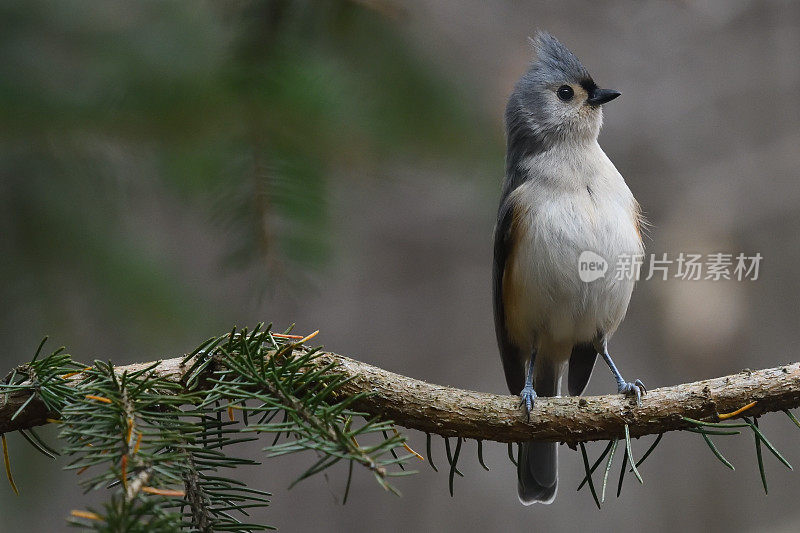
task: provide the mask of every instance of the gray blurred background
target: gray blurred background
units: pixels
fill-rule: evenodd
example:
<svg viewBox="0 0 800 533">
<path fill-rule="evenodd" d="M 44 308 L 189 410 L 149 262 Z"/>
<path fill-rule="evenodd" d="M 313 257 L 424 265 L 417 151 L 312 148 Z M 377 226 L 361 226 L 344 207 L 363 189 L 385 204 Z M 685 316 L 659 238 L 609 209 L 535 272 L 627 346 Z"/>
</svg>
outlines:
<svg viewBox="0 0 800 533">
<path fill-rule="evenodd" d="M 800 4 L 788 1 L 706 0 L 623 2 L 466 2 L 365 0 L 356 2 L 1 2 L 0 17 L 0 361 L 5 369 L 29 359 L 44 333 L 82 360 L 109 359 L 122 364 L 185 353 L 213 334 L 263 321 L 313 332 L 326 348 L 409 376 L 468 389 L 505 393 L 490 311 L 491 234 L 503 168 L 502 106 L 532 54 L 526 39 L 539 27 L 555 34 L 581 58 L 600 85 L 620 90 L 624 96 L 607 106 L 600 142 L 625 177 L 652 223 L 647 252 L 759 252 L 764 257 L 758 281 L 698 282 L 649 280 L 639 283 L 625 322 L 612 342 L 612 352 L 626 377 L 641 377 L 650 388 L 796 361 L 800 204 Z M 586 491 L 574 492 L 583 474 L 579 455 L 562 446 L 560 493 L 554 505 L 525 508 L 517 502 L 515 474 L 503 445 L 486 444 L 487 473 L 476 463 L 474 442 L 465 443 L 453 499 L 447 493 L 447 474 L 421 464 L 419 475 L 399 480 L 402 499 L 383 492 L 366 472 L 356 471 L 348 505 L 341 506 L 346 472 L 336 469 L 286 490 L 312 459 L 299 456 L 270 461 L 245 475 L 250 483 L 274 493 L 273 506 L 256 517 L 285 531 L 790 531 L 800 529 L 800 478 L 765 456 L 770 495 L 762 491 L 750 435 L 717 439 L 721 449 L 738 469 L 731 473 L 716 460 L 697 435 L 671 433 L 641 470 L 645 485 L 627 479 L 620 500 L 612 496 L 600 512 Z M 1 481 L 2 531 L 61 531 L 70 509 L 86 507 L 73 477 L 31 450 L 18 435 L 8 435 L 19 498 Z M 791 462 L 800 462 L 800 434 L 782 414 L 764 417 L 762 426 Z M 612 376 L 599 364 L 588 394 L 613 392 Z M 413 447 L 424 452 L 424 435 L 409 433 Z M 437 440 L 433 458 L 445 464 L 442 442 Z M 633 442 L 640 455 L 652 438 Z"/>
</svg>

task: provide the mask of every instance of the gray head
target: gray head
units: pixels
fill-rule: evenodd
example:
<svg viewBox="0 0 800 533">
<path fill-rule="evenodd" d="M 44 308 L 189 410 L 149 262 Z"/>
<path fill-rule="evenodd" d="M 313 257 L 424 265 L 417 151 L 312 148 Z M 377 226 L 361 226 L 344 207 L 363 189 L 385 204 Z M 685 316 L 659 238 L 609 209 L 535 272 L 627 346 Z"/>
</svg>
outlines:
<svg viewBox="0 0 800 533">
<path fill-rule="evenodd" d="M 515 164 L 522 156 L 547 149 L 560 141 L 596 140 L 602 123 L 601 105 L 617 97 L 620 93 L 616 91 L 598 88 L 588 72 L 575 55 L 554 37 L 545 32 L 538 32 L 532 41 L 538 57 L 517 83 L 506 108 L 509 159 L 517 159 L 506 163 Z"/>
</svg>

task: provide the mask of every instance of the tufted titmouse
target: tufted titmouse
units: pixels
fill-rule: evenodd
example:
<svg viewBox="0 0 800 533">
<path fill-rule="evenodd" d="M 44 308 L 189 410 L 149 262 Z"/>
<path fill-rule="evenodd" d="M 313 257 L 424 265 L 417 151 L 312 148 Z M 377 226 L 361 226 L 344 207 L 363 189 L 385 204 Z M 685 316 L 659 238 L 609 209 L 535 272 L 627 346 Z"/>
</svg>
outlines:
<svg viewBox="0 0 800 533">
<path fill-rule="evenodd" d="M 615 275 L 620 258 L 644 253 L 640 232 L 642 220 L 638 204 L 625 181 L 596 141 L 602 124 L 602 105 L 620 95 L 617 91 L 598 88 L 586 69 L 566 47 L 548 33 L 539 32 L 533 42 L 538 56 L 515 86 L 506 108 L 507 149 L 505 178 L 495 231 L 493 275 L 493 296 L 496 333 L 508 387 L 529 413 L 537 396 L 559 396 L 562 376 L 569 366 L 568 385 L 570 395 L 580 395 L 586 387 L 599 352 L 616 378 L 619 393 L 635 395 L 638 403 L 646 389 L 640 380 L 626 383 L 608 353 L 607 342 L 625 316 L 635 281 Z M 552 503 L 557 491 L 557 443 L 532 441 L 521 444 L 518 463 L 518 497 L 523 504 Z M 606 263 L 606 274 L 587 282 L 581 279 L 578 258 L 587 253 Z"/>
</svg>

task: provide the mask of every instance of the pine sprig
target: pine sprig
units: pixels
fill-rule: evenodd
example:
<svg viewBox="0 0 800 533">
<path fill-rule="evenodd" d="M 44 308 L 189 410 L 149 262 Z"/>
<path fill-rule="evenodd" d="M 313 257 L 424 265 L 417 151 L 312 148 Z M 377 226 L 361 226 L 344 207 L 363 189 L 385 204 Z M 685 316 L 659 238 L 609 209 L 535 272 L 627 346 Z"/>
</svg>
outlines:
<svg viewBox="0 0 800 533">
<path fill-rule="evenodd" d="M 57 413 L 75 398 L 77 393 L 67 380 L 79 369 L 85 366 L 73 361 L 70 355 L 61 347 L 45 357 L 39 358 L 47 340 L 46 336 L 39 345 L 32 359 L 29 363 L 15 367 L 0 383 L 0 392 L 19 392 L 30 393 L 29 397 L 12 416 L 12 420 L 21 414 L 34 398 L 40 398 L 50 412 Z"/>
<path fill-rule="evenodd" d="M 372 418 L 354 428 L 353 419 L 367 416 L 348 407 L 365 395 L 361 394 L 342 399 L 334 397 L 334 392 L 349 380 L 342 375 L 335 373 L 334 365 L 315 365 L 319 351 L 306 349 L 259 326 L 253 331 L 231 332 L 225 342 L 210 341 L 211 350 L 206 349 L 195 355 L 197 368 L 212 366 L 207 361 L 216 361 L 219 367 L 205 382 L 212 385 L 200 407 L 227 401 L 233 410 L 261 417 L 257 422 L 245 425 L 243 431 L 274 434 L 276 441 L 264 449 L 270 457 L 311 450 L 318 454 L 318 460 L 297 478 L 295 483 L 319 473 L 341 461 L 347 461 L 364 466 L 372 472 L 381 486 L 396 493 L 388 478 L 404 473 L 390 471 L 393 464 L 401 465 L 412 456 L 385 457 L 406 441 L 401 434 L 383 435 L 376 443 L 374 437 L 393 429 L 392 423 Z M 372 444 L 361 446 L 357 439 L 368 438 Z M 281 421 L 275 421 L 279 411 L 285 415 Z M 196 386 L 196 381 L 186 383 L 189 388 Z"/>
<path fill-rule="evenodd" d="M 343 461 L 350 463 L 346 492 L 349 488 L 353 463 L 365 466 L 385 489 L 396 492 L 388 478 L 407 473 L 393 470 L 412 456 L 396 456 L 394 449 L 405 445 L 405 437 L 395 432 L 392 424 L 350 409 L 364 394 L 343 398 L 335 393 L 348 380 L 331 365 L 318 364 L 319 352 L 301 346 L 310 338 L 274 332 L 260 324 L 253 331 L 243 330 L 207 340 L 185 358 L 182 381 L 158 372 L 159 361 L 134 370 L 117 370 L 111 362 L 95 361 L 90 367 L 75 361 L 61 349 L 39 359 L 42 345 L 31 362 L 14 369 L 0 385 L 0 392 L 30 393 L 30 400 L 21 403 L 21 413 L 34 398 L 40 398 L 60 425 L 61 452 L 70 458 L 66 468 L 77 473 L 83 491 L 109 491 L 108 501 L 98 510 L 74 510 L 69 523 L 95 531 L 262 531 L 273 527 L 248 521 L 250 510 L 268 506 L 270 493 L 251 488 L 229 474 L 231 469 L 260 464 L 254 460 L 237 457 L 228 450 L 231 446 L 268 437 L 270 441 L 264 449 L 269 457 L 311 450 L 317 458 L 297 479 L 296 483 Z M 50 457 L 56 453 L 31 430 L 24 435 L 33 446 Z"/>
</svg>

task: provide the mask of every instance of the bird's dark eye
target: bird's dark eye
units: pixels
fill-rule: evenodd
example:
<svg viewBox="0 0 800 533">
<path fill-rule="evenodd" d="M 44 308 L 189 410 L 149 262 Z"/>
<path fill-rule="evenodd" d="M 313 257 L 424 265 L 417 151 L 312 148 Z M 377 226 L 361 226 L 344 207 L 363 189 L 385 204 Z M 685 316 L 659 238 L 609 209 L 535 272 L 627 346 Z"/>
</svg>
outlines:
<svg viewBox="0 0 800 533">
<path fill-rule="evenodd" d="M 568 101 L 572 99 L 574 95 L 574 91 L 571 86 L 567 85 L 562 85 L 557 91 L 558 98 L 564 101 Z"/>
</svg>

